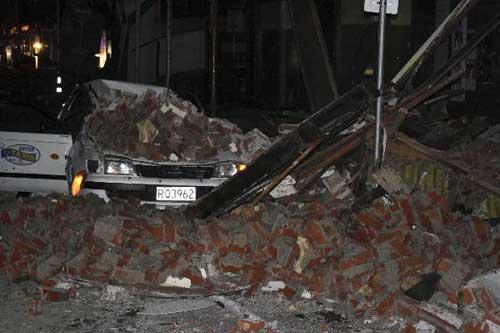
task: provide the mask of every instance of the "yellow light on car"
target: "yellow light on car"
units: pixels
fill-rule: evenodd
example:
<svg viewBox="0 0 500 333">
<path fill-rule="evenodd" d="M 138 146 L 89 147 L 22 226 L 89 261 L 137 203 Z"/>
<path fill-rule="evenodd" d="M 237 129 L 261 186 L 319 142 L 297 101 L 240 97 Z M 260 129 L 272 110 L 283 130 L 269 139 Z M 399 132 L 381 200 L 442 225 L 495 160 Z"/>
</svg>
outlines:
<svg viewBox="0 0 500 333">
<path fill-rule="evenodd" d="M 73 197 L 74 197 L 78 196 L 81 191 L 86 174 L 85 172 L 79 172 L 73 179 L 71 186 L 71 193 Z"/>
<path fill-rule="evenodd" d="M 237 168 L 238 170 L 238 172 L 242 172 L 246 170 L 247 169 L 247 165 L 245 164 L 238 164 Z"/>
</svg>

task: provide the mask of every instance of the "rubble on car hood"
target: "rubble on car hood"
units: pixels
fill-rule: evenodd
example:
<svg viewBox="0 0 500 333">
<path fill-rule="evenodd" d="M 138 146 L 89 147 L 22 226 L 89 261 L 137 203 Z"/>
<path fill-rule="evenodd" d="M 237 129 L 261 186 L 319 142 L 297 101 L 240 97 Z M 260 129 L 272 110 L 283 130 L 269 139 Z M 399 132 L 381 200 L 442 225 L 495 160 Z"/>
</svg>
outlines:
<svg viewBox="0 0 500 333">
<path fill-rule="evenodd" d="M 181 98 L 171 90 L 168 96 L 165 88 L 130 83 L 100 80 L 88 83 L 97 94 L 92 98 L 96 110 L 86 118 L 84 129 L 93 139 L 103 151 L 114 152 L 134 158 L 144 158 L 158 162 L 202 162 L 235 160 L 249 164 L 271 145 L 270 139 L 257 129 L 244 134 L 238 126 L 224 119 L 210 118 L 199 112 L 195 105 Z"/>
</svg>

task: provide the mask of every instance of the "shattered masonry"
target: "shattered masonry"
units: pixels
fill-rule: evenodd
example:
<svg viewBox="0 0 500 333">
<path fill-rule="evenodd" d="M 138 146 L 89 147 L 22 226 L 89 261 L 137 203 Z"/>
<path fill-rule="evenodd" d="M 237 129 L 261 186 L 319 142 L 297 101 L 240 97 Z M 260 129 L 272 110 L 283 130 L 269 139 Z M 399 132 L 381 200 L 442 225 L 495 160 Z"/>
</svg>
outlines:
<svg viewBox="0 0 500 333">
<path fill-rule="evenodd" d="M 209 161 L 232 160 L 248 163 L 253 160 L 268 148 L 271 143 L 268 137 L 256 129 L 245 134 L 235 125 L 226 120 L 215 118 L 210 118 L 199 112 L 197 108 L 191 102 L 181 99 L 172 91 L 167 101 L 166 93 L 158 94 L 150 90 L 139 96 L 130 93 L 111 90 L 110 94 L 102 94 L 94 102 L 96 109 L 86 120 L 85 130 L 97 142 L 98 146 L 106 152 L 120 153 L 135 158 L 145 158 L 159 162 L 169 161 L 173 162 L 184 161 L 204 162 Z"/>
</svg>

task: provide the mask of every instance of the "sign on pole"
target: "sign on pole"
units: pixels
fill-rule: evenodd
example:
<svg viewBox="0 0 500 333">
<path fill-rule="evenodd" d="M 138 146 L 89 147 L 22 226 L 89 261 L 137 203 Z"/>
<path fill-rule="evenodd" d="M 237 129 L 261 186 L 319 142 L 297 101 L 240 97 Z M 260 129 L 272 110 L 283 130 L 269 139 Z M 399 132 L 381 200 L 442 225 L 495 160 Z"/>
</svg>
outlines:
<svg viewBox="0 0 500 333">
<path fill-rule="evenodd" d="M 380 0 L 365 0 L 364 9 L 365 12 L 374 13 L 380 13 Z M 396 15 L 398 14 L 399 4 L 399 0 L 387 0 L 387 4 L 386 13 L 389 14 Z"/>
</svg>

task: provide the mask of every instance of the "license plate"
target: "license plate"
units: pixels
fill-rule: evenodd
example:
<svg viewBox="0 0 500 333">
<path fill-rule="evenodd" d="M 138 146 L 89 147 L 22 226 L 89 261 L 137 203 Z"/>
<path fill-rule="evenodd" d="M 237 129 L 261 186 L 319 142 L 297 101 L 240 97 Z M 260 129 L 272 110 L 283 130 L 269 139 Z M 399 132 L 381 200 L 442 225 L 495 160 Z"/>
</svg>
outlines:
<svg viewBox="0 0 500 333">
<path fill-rule="evenodd" d="M 157 187 L 156 192 L 156 201 L 196 201 L 196 187 Z"/>
</svg>

